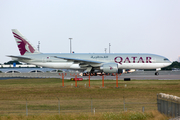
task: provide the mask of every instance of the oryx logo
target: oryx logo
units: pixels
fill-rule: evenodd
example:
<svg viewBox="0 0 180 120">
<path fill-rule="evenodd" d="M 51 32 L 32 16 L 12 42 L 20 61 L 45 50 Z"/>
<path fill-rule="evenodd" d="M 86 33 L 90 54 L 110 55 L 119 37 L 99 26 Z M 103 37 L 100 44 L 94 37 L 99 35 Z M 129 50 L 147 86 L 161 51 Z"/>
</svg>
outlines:
<svg viewBox="0 0 180 120">
<path fill-rule="evenodd" d="M 23 38 L 17 34 L 13 32 L 13 34 L 16 39 L 17 45 L 21 54 L 22 55 L 23 55 L 27 52 L 32 53 L 34 53 L 35 49 Z"/>
<path fill-rule="evenodd" d="M 114 68 L 110 66 L 109 65 L 110 69 L 111 70 Z"/>
</svg>

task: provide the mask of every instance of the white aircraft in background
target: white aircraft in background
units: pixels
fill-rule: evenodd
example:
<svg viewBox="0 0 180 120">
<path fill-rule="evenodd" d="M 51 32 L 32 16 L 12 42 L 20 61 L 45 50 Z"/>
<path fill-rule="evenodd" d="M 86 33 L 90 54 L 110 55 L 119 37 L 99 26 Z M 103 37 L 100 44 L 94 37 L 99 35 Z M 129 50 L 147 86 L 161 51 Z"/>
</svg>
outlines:
<svg viewBox="0 0 180 120">
<path fill-rule="evenodd" d="M 21 55 L 17 56 L 12 56 L 14 55 L 7 56 L 15 60 L 26 63 L 33 64 L 39 66 L 58 69 L 78 69 L 85 70 L 90 73 L 104 72 L 105 73 L 121 73 L 122 69 L 154 69 L 159 70 L 164 67 L 171 65 L 171 61 L 169 60 L 165 57 L 153 54 L 148 54 L 132 53 L 126 54 L 128 53 L 106 53 L 108 54 L 102 53 L 72 53 L 74 54 L 68 53 L 43 53 L 39 52 L 36 48 L 32 46 L 28 40 L 17 30 L 12 28 L 12 32 L 15 39 Z M 157 70 L 155 74 L 155 76 L 159 74 Z"/>
</svg>

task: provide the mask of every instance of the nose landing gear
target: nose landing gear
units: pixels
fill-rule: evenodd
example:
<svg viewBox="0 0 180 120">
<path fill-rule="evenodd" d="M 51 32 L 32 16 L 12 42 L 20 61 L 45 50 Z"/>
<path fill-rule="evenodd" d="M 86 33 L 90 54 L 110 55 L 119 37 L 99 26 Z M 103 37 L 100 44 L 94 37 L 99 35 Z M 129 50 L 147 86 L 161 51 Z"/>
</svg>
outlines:
<svg viewBox="0 0 180 120">
<path fill-rule="evenodd" d="M 155 75 L 158 76 L 159 74 L 159 72 L 155 72 Z"/>
</svg>

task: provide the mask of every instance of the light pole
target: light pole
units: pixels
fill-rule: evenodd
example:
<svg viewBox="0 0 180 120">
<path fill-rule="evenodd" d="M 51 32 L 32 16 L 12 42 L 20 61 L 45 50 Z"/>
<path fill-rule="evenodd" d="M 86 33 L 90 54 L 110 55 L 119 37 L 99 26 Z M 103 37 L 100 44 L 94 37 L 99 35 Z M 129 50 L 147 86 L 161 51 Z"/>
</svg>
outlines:
<svg viewBox="0 0 180 120">
<path fill-rule="evenodd" d="M 105 48 L 105 54 L 107 49 L 108 48 Z"/>
<path fill-rule="evenodd" d="M 73 38 L 69 38 L 70 40 L 70 53 L 72 53 L 71 43 L 71 39 Z"/>
<path fill-rule="evenodd" d="M 40 41 L 38 41 L 38 45 L 37 46 L 39 52 L 40 50 Z"/>
<path fill-rule="evenodd" d="M 110 48 L 111 44 L 109 42 L 109 54 L 110 52 Z"/>
</svg>

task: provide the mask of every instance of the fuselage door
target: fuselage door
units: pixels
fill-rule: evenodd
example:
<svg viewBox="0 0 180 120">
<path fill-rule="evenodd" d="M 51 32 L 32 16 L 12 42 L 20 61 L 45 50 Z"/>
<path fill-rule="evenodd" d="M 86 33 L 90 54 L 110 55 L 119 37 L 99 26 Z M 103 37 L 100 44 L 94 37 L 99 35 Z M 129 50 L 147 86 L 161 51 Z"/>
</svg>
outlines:
<svg viewBox="0 0 180 120">
<path fill-rule="evenodd" d="M 42 58 L 42 62 L 45 63 L 46 62 L 46 58 Z"/>
</svg>

